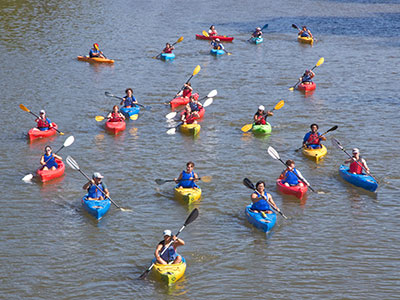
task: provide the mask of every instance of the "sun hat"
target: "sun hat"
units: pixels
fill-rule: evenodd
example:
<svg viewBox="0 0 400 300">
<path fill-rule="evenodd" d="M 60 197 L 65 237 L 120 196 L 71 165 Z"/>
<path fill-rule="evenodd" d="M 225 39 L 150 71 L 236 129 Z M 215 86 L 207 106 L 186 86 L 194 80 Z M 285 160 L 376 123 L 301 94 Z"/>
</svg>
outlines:
<svg viewBox="0 0 400 300">
<path fill-rule="evenodd" d="M 352 151 L 352 153 L 360 153 L 360 150 L 357 148 L 353 148 Z"/>
<path fill-rule="evenodd" d="M 171 236 L 172 234 L 171 230 L 164 230 L 163 235 L 164 236 Z"/>
<path fill-rule="evenodd" d="M 99 178 L 100 179 L 105 177 L 103 176 L 98 172 L 97 172 L 93 173 L 93 174 L 92 178 L 95 179 L 95 178 Z"/>
<path fill-rule="evenodd" d="M 264 112 L 265 108 L 263 105 L 262 106 L 261 104 L 258 108 L 259 110 L 263 110 Z"/>
</svg>

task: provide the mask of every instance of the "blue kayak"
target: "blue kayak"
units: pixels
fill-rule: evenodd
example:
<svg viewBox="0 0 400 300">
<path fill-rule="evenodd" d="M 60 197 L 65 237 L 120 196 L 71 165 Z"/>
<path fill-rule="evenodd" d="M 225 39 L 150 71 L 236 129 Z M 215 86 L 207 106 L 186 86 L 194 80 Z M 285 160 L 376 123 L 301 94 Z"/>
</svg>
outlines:
<svg viewBox="0 0 400 300">
<path fill-rule="evenodd" d="M 369 191 L 373 192 L 378 188 L 378 184 L 374 178 L 368 175 L 364 174 L 354 174 L 349 172 L 349 167 L 345 166 L 346 165 L 341 165 L 339 169 L 339 173 L 342 178 L 348 182 L 356 186 L 360 187 Z"/>
<path fill-rule="evenodd" d="M 160 57 L 161 59 L 166 61 L 169 60 L 173 60 L 175 58 L 175 54 L 173 53 L 162 53 Z"/>
<path fill-rule="evenodd" d="M 255 44 L 259 44 L 263 42 L 263 38 L 261 37 L 252 37 L 251 40 L 251 42 Z"/>
<path fill-rule="evenodd" d="M 225 51 L 220 49 L 211 49 L 210 52 L 210 54 L 217 56 L 225 54 Z"/>
<path fill-rule="evenodd" d="M 128 118 L 129 118 L 134 115 L 138 114 L 140 111 L 140 107 L 136 105 L 133 106 L 129 108 L 124 107 L 120 108 L 121 113 L 122 113 Z"/>
<path fill-rule="evenodd" d="M 251 224 L 257 228 L 263 230 L 261 231 L 267 232 L 271 230 L 274 226 L 276 222 L 276 213 L 274 212 L 270 214 L 265 214 L 265 218 L 261 213 L 257 213 L 253 212 L 250 208 L 251 208 L 252 204 L 251 204 L 246 207 L 245 211 L 247 219 Z"/>
<path fill-rule="evenodd" d="M 106 214 L 110 207 L 111 203 L 112 202 L 108 199 L 102 200 L 87 200 L 87 193 L 82 199 L 82 204 L 83 206 L 89 214 L 93 215 L 97 220 L 99 220 Z"/>
</svg>

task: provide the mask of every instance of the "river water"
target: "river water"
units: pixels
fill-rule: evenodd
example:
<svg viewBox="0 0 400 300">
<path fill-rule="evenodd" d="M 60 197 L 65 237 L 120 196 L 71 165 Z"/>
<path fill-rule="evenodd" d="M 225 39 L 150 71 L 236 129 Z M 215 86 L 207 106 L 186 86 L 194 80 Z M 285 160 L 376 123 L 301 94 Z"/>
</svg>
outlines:
<svg viewBox="0 0 400 300">
<path fill-rule="evenodd" d="M 399 299 L 400 240 L 398 198 L 400 178 L 397 152 L 400 135 L 398 113 L 400 4 L 397 0 L 237 1 L 46 1 L 6 0 L 0 2 L 1 110 L 3 116 L 0 137 L 2 208 L 0 212 L 0 299 L 240 299 L 249 298 L 284 299 Z M 136 279 L 148 266 L 164 229 L 178 230 L 192 209 L 174 200 L 171 183 L 156 187 L 155 178 L 172 178 L 178 175 L 188 160 L 194 160 L 199 176 L 213 175 L 211 183 L 200 183 L 204 194 L 198 205 L 200 216 L 180 234 L 187 244 L 179 250 L 189 263 L 185 275 L 174 287 L 168 288 L 149 277 L 145 280 Z M 123 212 L 113 207 L 100 222 L 96 222 L 80 207 L 85 178 L 67 166 L 65 177 L 47 184 L 25 183 L 20 178 L 36 169 L 45 144 L 59 148 L 67 136 L 73 134 L 76 142 L 59 153 L 64 157 L 71 155 L 87 175 L 97 170 L 104 175 L 114 201 L 133 211 Z M 357 146 L 380 182 L 378 192 L 373 194 L 351 186 L 339 178 L 338 167 L 347 156 L 327 142 L 328 156 L 318 164 L 295 152 L 310 124 L 317 122 L 322 132 L 337 124 L 340 128 L 326 136 L 338 138 L 347 150 Z M 169 137 L 164 116 L 170 111 L 162 103 L 171 98 L 188 78 L 197 64 L 202 69 L 191 81 L 194 88 L 203 96 L 213 89 L 218 89 L 218 95 L 206 113 L 199 138 L 193 139 L 177 134 Z M 266 180 L 268 190 L 289 219 L 278 218 L 277 226 L 267 236 L 247 223 L 244 212 L 251 192 L 242 184 L 243 177 Z M 95 121 L 94 116 L 106 114 L 117 101 L 104 96 L 105 90 L 121 96 L 126 87 L 132 87 L 138 100 L 153 109 L 127 125 L 127 130 L 117 137 L 105 133 L 103 124 Z M 284 160 L 291 158 L 315 189 L 323 193 L 310 193 L 304 201 L 277 193 L 274 181 L 284 167 L 266 153 L 267 146 L 273 146 Z M 34 124 L 34 117 L 17 107 L 22 103 L 36 113 L 42 108 L 66 135 L 31 144 L 27 142 L 26 133 Z M 270 119 L 273 129 L 271 136 L 259 138 L 241 132 L 261 103 L 271 109 L 282 98 L 286 105 Z M 195 35 L 212 24 L 220 33 L 235 36 L 234 42 L 225 46 L 233 55 L 216 58 L 209 55 L 207 42 L 193 39 Z M 321 56 L 326 62 L 315 70 L 317 90 L 309 96 L 289 89 L 306 68 L 313 67 Z M 98 43 L 106 55 L 117 60 L 113 66 L 95 65 L 77 61 L 75 56 L 86 54 L 94 41 Z M 319 41 L 312 47 L 298 44 L 292 23 L 308 25 Z M 167 42 L 175 41 L 182 35 L 185 41 L 176 45 L 176 60 L 168 63 L 152 59 Z M 256 46 L 246 42 L 252 29 L 267 24 L 263 44 Z"/>
</svg>

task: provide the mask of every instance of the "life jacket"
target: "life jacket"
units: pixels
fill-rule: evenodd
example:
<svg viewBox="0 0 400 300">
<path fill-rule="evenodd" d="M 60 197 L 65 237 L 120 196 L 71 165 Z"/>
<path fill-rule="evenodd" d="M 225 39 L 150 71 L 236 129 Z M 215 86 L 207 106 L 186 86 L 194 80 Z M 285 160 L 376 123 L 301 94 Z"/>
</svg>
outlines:
<svg viewBox="0 0 400 300">
<path fill-rule="evenodd" d="M 101 183 L 97 185 L 100 189 L 97 188 L 96 185 L 91 184 L 89 188 L 88 189 L 88 197 L 93 198 L 99 198 L 104 195 L 103 194 L 101 191 L 105 192 L 104 191 L 104 188 L 102 184 L 103 183 Z"/>
<path fill-rule="evenodd" d="M 217 35 L 217 34 L 216 30 L 209 30 L 209 36 L 213 36 Z"/>
<path fill-rule="evenodd" d="M 186 88 L 183 90 L 182 97 L 190 97 L 192 94 L 192 90 L 187 88 Z"/>
<path fill-rule="evenodd" d="M 162 255 L 160 255 L 161 258 L 168 263 L 174 261 L 178 255 L 178 254 L 174 248 L 173 243 L 172 243 Z M 159 243 L 159 244 L 163 245 L 162 249 L 160 250 L 160 254 L 164 251 L 165 247 L 165 240 L 164 240 Z"/>
<path fill-rule="evenodd" d="M 133 96 L 131 97 L 127 97 L 123 98 L 125 99 L 124 103 L 124 107 L 132 107 L 134 105 L 134 101 L 136 101 L 136 100 Z"/>
<path fill-rule="evenodd" d="M 320 141 L 319 134 L 317 133 L 311 133 L 310 131 L 310 134 L 306 142 L 307 144 L 312 145 L 319 145 Z"/>
<path fill-rule="evenodd" d="M 170 48 L 164 48 L 163 53 L 172 53 L 172 49 Z"/>
<path fill-rule="evenodd" d="M 51 169 L 54 165 L 57 169 L 58 165 L 59 164 L 57 164 L 53 155 L 54 154 L 50 154 L 48 157 L 45 153 L 44 155 L 44 161 L 46 162 L 45 166 L 50 169 L 50 167 Z"/>
<path fill-rule="evenodd" d="M 44 120 L 41 118 L 39 118 L 37 122 L 37 127 L 40 128 L 49 128 L 50 126 L 48 119 L 49 118 L 44 119 Z"/>
<path fill-rule="evenodd" d="M 264 116 L 261 114 L 258 113 L 258 112 L 254 115 L 257 117 L 257 121 L 255 121 L 255 124 L 258 125 L 266 125 L 266 121 Z"/>
<path fill-rule="evenodd" d="M 186 173 L 186 172 L 184 169 L 182 172 L 182 178 L 180 182 L 178 183 L 178 187 L 189 188 L 199 187 L 195 184 L 195 181 L 193 180 L 189 180 L 190 178 L 194 178 L 194 174 L 193 170 L 191 173 Z"/>
<path fill-rule="evenodd" d="M 312 79 L 310 75 L 304 73 L 302 77 L 302 83 L 305 82 L 312 82 Z"/>
<path fill-rule="evenodd" d="M 253 32 L 252 36 L 257 38 L 258 37 L 262 36 L 262 32 L 260 31 L 261 32 L 256 31 L 254 32 Z"/>
<path fill-rule="evenodd" d="M 112 112 L 111 117 L 109 120 L 111 122 L 120 122 L 124 120 L 119 116 L 119 113 Z"/>
<path fill-rule="evenodd" d="M 364 166 L 365 167 L 362 161 L 361 156 L 358 161 L 354 161 L 350 164 L 349 171 L 349 172 L 358 174 L 362 174 L 363 172 L 363 170 L 361 166 L 360 165 Z"/>
<path fill-rule="evenodd" d="M 264 211 L 271 210 L 271 208 L 268 202 L 268 201 L 263 198 L 258 201 L 252 204 L 251 209 L 254 210 Z M 264 189 L 264 195 L 268 200 L 268 196 L 266 191 Z M 253 192 L 258 195 L 257 196 L 261 197 L 261 194 L 257 191 Z"/>
<path fill-rule="evenodd" d="M 192 113 L 188 113 L 185 109 L 184 113 L 186 124 L 193 124 L 196 119 L 196 118 Z"/>
<path fill-rule="evenodd" d="M 294 168 L 293 171 L 287 171 L 285 177 L 281 182 L 282 183 L 287 183 L 292 186 L 297 185 L 299 183 L 299 179 L 298 178 L 295 174 L 299 175 L 298 174 L 296 168 Z"/>
<path fill-rule="evenodd" d="M 96 49 L 91 49 L 89 53 L 89 57 L 98 57 L 100 55 L 100 51 Z"/>
<path fill-rule="evenodd" d="M 191 101 L 192 102 L 189 102 L 190 107 L 192 111 L 199 111 L 199 107 L 198 104 Z"/>
</svg>

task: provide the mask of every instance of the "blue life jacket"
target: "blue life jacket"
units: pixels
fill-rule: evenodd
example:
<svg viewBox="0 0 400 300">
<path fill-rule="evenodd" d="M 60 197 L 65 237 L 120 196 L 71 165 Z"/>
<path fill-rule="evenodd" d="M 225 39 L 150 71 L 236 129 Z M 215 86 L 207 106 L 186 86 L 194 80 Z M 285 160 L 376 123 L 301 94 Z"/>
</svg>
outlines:
<svg viewBox="0 0 400 300">
<path fill-rule="evenodd" d="M 46 162 L 45 166 L 50 169 L 51 168 L 54 166 L 57 168 L 58 168 L 58 164 L 57 164 L 53 155 L 54 154 L 52 154 L 48 156 L 45 153 L 44 155 L 44 161 Z"/>
<path fill-rule="evenodd" d="M 125 101 L 124 100 L 124 105 L 125 107 L 130 106 L 135 106 L 137 105 L 133 102 L 136 102 L 136 100 L 134 96 L 130 97 L 124 97 Z"/>
<path fill-rule="evenodd" d="M 89 53 L 89 57 L 98 57 L 100 53 L 100 51 L 95 49 L 91 49 Z"/>
<path fill-rule="evenodd" d="M 303 32 L 301 35 L 301 37 L 309 37 L 310 36 L 307 32 Z"/>
<path fill-rule="evenodd" d="M 91 184 L 89 188 L 88 189 L 88 197 L 93 198 L 100 198 L 102 195 L 104 198 L 104 194 L 96 187 L 96 185 Z M 101 182 L 98 186 L 104 193 L 104 188 Z"/>
<path fill-rule="evenodd" d="M 167 249 L 160 257 L 167 262 L 167 263 L 172 262 L 178 257 L 178 253 L 175 250 L 173 246 L 173 244 L 171 244 Z M 160 244 L 164 245 L 163 246 L 160 252 L 161 254 L 165 247 L 165 241 L 161 241 Z"/>
<path fill-rule="evenodd" d="M 189 180 L 190 178 L 194 178 L 194 174 L 193 170 L 191 173 L 185 173 L 187 172 L 183 170 L 182 173 L 182 178 L 180 182 L 178 183 L 177 187 L 190 188 L 194 188 L 194 187 L 198 188 L 198 186 L 196 185 L 194 180 Z"/>
<path fill-rule="evenodd" d="M 269 204 L 266 199 L 261 198 L 263 199 L 261 199 L 255 203 L 252 204 L 251 208 L 252 210 L 256 210 L 263 211 L 272 210 Z M 264 189 L 264 195 L 268 200 L 268 196 L 266 191 Z M 261 197 L 261 195 L 259 192 L 255 191 L 255 192 L 257 195 L 257 196 Z"/>
<path fill-rule="evenodd" d="M 190 107 L 192 111 L 199 111 L 199 108 L 197 104 L 193 102 L 189 102 Z"/>
<path fill-rule="evenodd" d="M 295 167 L 293 170 L 294 171 L 287 171 L 286 174 L 286 178 L 285 178 L 280 182 L 285 183 L 287 183 L 292 186 L 297 185 L 299 183 L 299 179 L 298 178 L 295 174 L 299 175 Z"/>
</svg>

